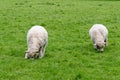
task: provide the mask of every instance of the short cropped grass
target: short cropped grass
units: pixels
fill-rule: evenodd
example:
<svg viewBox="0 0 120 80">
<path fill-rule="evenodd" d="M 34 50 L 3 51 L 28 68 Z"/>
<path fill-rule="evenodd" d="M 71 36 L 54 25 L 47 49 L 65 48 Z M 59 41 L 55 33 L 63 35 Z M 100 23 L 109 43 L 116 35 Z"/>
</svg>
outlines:
<svg viewBox="0 0 120 80">
<path fill-rule="evenodd" d="M 0 0 L 0 80 L 120 80 L 120 1 L 91 1 L 69 0 Z M 26 41 L 26 37 L 27 31 L 34 25 L 39 25 L 44 26 L 47 30 L 49 34 L 49 39 L 44 58 L 42 59 L 28 60 L 24 59 L 25 52 L 27 49 Z M 93 48 L 93 44 L 90 39 L 88 32 L 91 26 L 96 23 L 104 24 L 108 28 L 109 32 L 109 41 L 108 45 L 103 53 L 98 52 Z"/>
</svg>

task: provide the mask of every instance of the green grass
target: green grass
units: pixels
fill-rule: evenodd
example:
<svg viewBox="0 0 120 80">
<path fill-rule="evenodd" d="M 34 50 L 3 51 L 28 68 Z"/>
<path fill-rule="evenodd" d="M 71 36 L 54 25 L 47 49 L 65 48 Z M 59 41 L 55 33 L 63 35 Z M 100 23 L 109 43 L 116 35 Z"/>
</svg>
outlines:
<svg viewBox="0 0 120 80">
<path fill-rule="evenodd" d="M 119 80 L 120 78 L 120 1 L 95 1 L 65 0 L 0 0 L 0 80 Z M 25 52 L 27 49 L 26 41 L 26 37 L 27 31 L 34 25 L 40 25 L 44 26 L 47 30 L 49 34 L 49 41 L 46 50 L 45 56 L 43 59 L 29 60 L 24 59 Z M 88 34 L 90 27 L 96 23 L 102 23 L 108 28 L 109 32 L 109 41 L 108 45 L 103 53 L 100 53 L 93 49 L 93 45 Z"/>
</svg>

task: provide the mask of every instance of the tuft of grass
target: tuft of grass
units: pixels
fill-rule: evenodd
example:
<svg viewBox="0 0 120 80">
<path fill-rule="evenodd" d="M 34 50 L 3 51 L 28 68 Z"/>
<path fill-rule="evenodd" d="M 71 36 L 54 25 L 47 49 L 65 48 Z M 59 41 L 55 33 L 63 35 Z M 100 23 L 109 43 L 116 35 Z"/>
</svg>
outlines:
<svg viewBox="0 0 120 80">
<path fill-rule="evenodd" d="M 120 20 L 120 1 L 104 1 L 106 0 L 98 1 L 92 1 L 84 0 L 86 1 L 74 0 L 75 1 L 69 0 L 33 0 L 35 1 L 29 0 L 18 0 L 20 1 L 12 0 L 0 0 L 0 20 L 1 18 L 0 25 L 0 80 L 119 80 L 120 78 L 120 56 L 119 51 L 120 45 L 119 41 L 120 41 L 119 37 L 120 37 L 119 33 L 120 27 L 119 28 Z M 25 52 L 27 49 L 26 41 L 26 37 L 27 31 L 34 25 L 39 25 L 44 26 L 47 30 L 49 34 L 49 39 L 48 44 L 46 48 L 45 57 L 42 59 L 28 60 L 24 59 Z M 92 25 L 98 23 L 105 24 L 109 31 L 109 40 L 108 45 L 103 53 L 99 53 L 93 48 L 93 44 L 89 37 L 88 32 Z"/>
</svg>

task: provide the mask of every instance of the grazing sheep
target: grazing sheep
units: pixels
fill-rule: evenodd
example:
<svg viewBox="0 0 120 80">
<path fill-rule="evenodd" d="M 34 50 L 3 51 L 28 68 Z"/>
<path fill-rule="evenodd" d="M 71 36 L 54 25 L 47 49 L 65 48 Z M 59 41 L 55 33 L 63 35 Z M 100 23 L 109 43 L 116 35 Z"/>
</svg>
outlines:
<svg viewBox="0 0 120 80">
<path fill-rule="evenodd" d="M 26 52 L 25 57 L 26 59 L 30 58 L 33 59 L 38 57 L 39 55 L 39 58 L 43 58 L 44 56 L 45 48 L 48 41 L 48 34 L 44 27 L 40 26 L 34 26 L 28 31 L 27 36 L 27 42 L 28 50 Z"/>
<path fill-rule="evenodd" d="M 91 38 L 91 40 L 92 40 L 94 44 L 94 48 L 98 50 L 99 51 L 104 51 L 104 47 L 107 45 L 108 37 L 108 31 L 106 27 L 104 25 L 100 24 L 94 24 L 90 30 L 89 29 L 89 34 Z"/>
</svg>

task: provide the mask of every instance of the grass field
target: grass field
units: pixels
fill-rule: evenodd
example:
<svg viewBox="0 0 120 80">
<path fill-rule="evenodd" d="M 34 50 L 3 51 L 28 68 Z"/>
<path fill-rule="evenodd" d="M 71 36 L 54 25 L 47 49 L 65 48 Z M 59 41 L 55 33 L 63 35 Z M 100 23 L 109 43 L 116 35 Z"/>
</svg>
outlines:
<svg viewBox="0 0 120 80">
<path fill-rule="evenodd" d="M 0 80 L 120 80 L 120 1 L 96 1 L 64 0 L 0 0 Z M 24 59 L 25 52 L 27 49 L 26 41 L 26 37 L 27 31 L 34 25 L 40 25 L 44 26 L 47 30 L 49 34 L 49 41 L 46 50 L 45 56 L 43 59 L 29 60 Z M 108 28 L 109 32 L 109 41 L 108 45 L 103 53 L 100 53 L 93 49 L 93 45 L 88 34 L 90 27 L 96 23 L 102 23 Z"/>
</svg>

